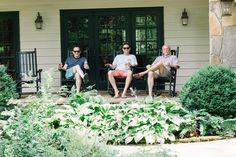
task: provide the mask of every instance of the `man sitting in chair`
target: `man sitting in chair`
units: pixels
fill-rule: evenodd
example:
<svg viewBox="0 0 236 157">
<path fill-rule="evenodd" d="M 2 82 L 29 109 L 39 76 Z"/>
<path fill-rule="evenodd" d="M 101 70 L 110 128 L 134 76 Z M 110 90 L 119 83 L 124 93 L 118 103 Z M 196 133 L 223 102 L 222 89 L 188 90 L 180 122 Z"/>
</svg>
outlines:
<svg viewBox="0 0 236 157">
<path fill-rule="evenodd" d="M 176 69 L 179 67 L 178 62 L 177 56 L 173 55 L 170 55 L 171 50 L 170 46 L 166 45 L 163 45 L 162 48 L 162 56 L 158 56 L 151 65 L 147 65 L 146 68 L 148 69 L 144 71 L 133 75 L 134 78 L 140 78 L 144 76 L 146 74 L 148 74 L 147 85 L 148 83 L 148 93 L 151 98 L 152 96 L 152 92 L 154 84 L 154 79 L 158 78 L 159 76 L 161 77 L 165 77 L 170 75 L 170 71 L 171 67 L 176 68 Z"/>
<path fill-rule="evenodd" d="M 105 64 L 105 66 L 116 70 L 110 70 L 108 73 L 108 78 L 114 90 L 115 96 L 114 94 L 114 98 L 118 98 L 119 96 L 119 91 L 116 84 L 116 81 L 114 77 L 126 77 L 124 90 L 123 91 L 121 96 L 122 98 L 126 98 L 126 93 L 129 86 L 132 80 L 132 74 L 131 67 L 136 66 L 137 66 L 137 60 L 135 56 L 135 55 L 130 54 L 131 48 L 128 42 L 124 42 L 122 46 L 122 50 L 123 54 L 117 55 L 114 60 L 112 64 Z"/>
<path fill-rule="evenodd" d="M 65 63 L 62 69 L 66 71 L 65 77 L 69 80 L 71 79 L 75 79 L 77 92 L 80 92 L 80 88 L 82 83 L 82 79 L 85 84 L 88 82 L 88 74 L 83 72 L 82 68 L 83 69 L 89 69 L 89 66 L 86 58 L 79 55 L 81 55 L 81 51 L 79 46 L 74 46 L 73 49 L 73 55 L 69 55 L 65 62 Z"/>
</svg>

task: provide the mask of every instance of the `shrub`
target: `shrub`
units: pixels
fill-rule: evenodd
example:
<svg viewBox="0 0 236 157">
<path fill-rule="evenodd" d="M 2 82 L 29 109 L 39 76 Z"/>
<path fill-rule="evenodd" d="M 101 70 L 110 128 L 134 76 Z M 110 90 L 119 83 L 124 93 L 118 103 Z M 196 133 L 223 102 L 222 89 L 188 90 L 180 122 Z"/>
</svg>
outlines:
<svg viewBox="0 0 236 157">
<path fill-rule="evenodd" d="M 236 136 L 236 118 L 232 119 L 226 119 L 222 124 L 223 130 L 222 134 L 227 137 L 232 137 Z"/>
<path fill-rule="evenodd" d="M 236 74 L 230 68 L 220 65 L 210 65 L 201 69 L 196 73 L 186 82 L 181 91 L 179 96 L 183 106 L 191 110 L 196 110 L 205 109 L 209 113 L 215 115 L 221 116 L 226 118 L 229 117 L 236 117 Z"/>
<path fill-rule="evenodd" d="M 6 67 L 4 65 L 0 65 L 0 106 L 5 106 L 9 99 L 13 97 L 16 97 L 16 85 L 12 78 L 6 73 Z"/>
</svg>

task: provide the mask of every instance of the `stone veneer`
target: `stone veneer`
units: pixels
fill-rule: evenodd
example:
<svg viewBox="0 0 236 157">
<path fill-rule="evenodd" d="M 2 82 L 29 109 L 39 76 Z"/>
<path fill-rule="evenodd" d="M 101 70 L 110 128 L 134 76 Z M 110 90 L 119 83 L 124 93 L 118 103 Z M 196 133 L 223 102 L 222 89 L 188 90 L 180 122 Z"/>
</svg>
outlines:
<svg viewBox="0 0 236 157">
<path fill-rule="evenodd" d="M 232 11 L 232 16 L 221 16 L 222 12 L 221 11 L 221 7 L 220 0 L 209 0 L 209 19 L 210 49 L 210 64 L 223 64 L 228 65 L 232 67 L 236 67 L 236 60 L 235 62 L 236 54 L 235 42 L 236 40 L 236 3 L 234 3 L 233 12 Z"/>
</svg>

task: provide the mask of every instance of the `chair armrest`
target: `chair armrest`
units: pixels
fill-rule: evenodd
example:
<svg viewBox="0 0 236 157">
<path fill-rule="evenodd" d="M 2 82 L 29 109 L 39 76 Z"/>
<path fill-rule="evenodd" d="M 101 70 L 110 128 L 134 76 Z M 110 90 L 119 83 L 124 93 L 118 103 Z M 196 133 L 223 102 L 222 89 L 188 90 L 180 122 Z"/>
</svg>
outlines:
<svg viewBox="0 0 236 157">
<path fill-rule="evenodd" d="M 59 69 L 57 70 L 61 72 L 66 71 L 65 69 Z"/>
<path fill-rule="evenodd" d="M 38 69 L 37 72 L 37 73 L 41 73 L 43 70 L 42 69 Z"/>
<path fill-rule="evenodd" d="M 174 70 L 175 69 L 176 70 L 180 68 L 180 66 L 178 65 L 176 66 L 171 66 L 170 68 Z"/>
</svg>

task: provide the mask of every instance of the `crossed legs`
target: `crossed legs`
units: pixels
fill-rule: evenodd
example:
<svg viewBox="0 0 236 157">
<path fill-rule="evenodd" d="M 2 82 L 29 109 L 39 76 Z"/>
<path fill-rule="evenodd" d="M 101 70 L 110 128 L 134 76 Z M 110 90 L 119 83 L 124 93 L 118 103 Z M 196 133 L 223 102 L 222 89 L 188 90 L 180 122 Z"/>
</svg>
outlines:
<svg viewBox="0 0 236 157">
<path fill-rule="evenodd" d="M 151 71 L 154 72 L 158 70 L 159 70 L 159 74 L 161 75 L 164 74 L 165 70 L 166 72 L 166 69 L 163 63 L 158 63 L 154 65 L 153 65 L 148 68 L 146 68 L 148 69 L 144 71 L 137 74 L 132 75 L 136 78 L 139 78 L 144 76 L 146 74 Z"/>
<path fill-rule="evenodd" d="M 126 94 L 129 86 L 132 80 L 132 71 L 128 70 L 126 70 L 124 76 L 125 77 L 126 77 L 124 90 L 123 91 L 121 97 L 124 98 L 126 97 Z M 114 98 L 118 98 L 119 96 L 119 91 L 117 87 L 116 82 L 114 76 L 115 78 L 114 71 L 110 70 L 108 73 L 109 82 L 110 82 L 113 88 L 115 93 Z"/>
<path fill-rule="evenodd" d="M 148 93 L 150 97 L 152 97 L 152 93 L 154 84 L 154 79 L 155 79 L 159 76 L 157 75 L 161 75 L 161 76 L 165 74 L 166 70 L 165 65 L 164 67 L 163 63 L 158 63 L 156 64 L 151 66 L 147 66 L 147 70 L 144 71 L 133 75 L 135 78 L 140 78 L 144 76 L 146 74 L 148 74 L 147 85 L 148 83 Z M 159 74 L 154 71 L 157 71 L 158 70 L 159 72 Z"/>
<path fill-rule="evenodd" d="M 77 92 L 80 92 L 80 88 L 82 83 L 82 79 L 84 79 L 85 75 L 83 71 L 80 67 L 81 66 L 77 65 L 73 67 L 73 72 L 75 77 L 74 77 L 76 82 L 76 86 Z"/>
</svg>

